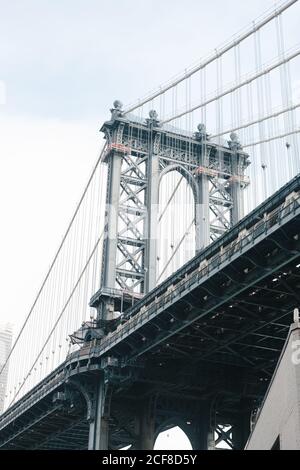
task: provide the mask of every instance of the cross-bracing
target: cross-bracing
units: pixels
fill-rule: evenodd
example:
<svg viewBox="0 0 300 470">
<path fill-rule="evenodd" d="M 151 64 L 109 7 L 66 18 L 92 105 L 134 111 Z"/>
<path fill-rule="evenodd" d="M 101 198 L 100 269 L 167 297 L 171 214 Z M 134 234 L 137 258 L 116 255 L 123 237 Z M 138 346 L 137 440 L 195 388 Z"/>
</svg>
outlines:
<svg viewBox="0 0 300 470">
<path fill-rule="evenodd" d="M 232 188 L 239 192 L 244 187 L 244 209 L 246 213 L 299 171 L 299 106 L 297 94 L 292 91 L 298 78 L 299 47 L 290 43 L 288 24 L 293 16 L 297 16 L 298 1 L 289 1 L 282 3 L 224 46 L 215 50 L 214 54 L 173 81 L 134 105 L 118 110 L 119 104 L 113 109 L 115 114 L 121 111 L 124 127 L 117 130 L 117 140 L 125 129 L 126 141 L 120 143 L 125 148 L 108 147 L 121 142 L 110 142 L 103 150 L 53 263 L 14 346 L 10 360 L 10 378 L 7 391 L 6 406 L 13 403 L 58 365 L 65 357 L 69 347 L 69 335 L 94 312 L 87 305 L 91 296 L 102 320 L 99 297 L 111 298 L 107 289 L 116 289 L 114 301 L 118 308 L 104 302 L 105 308 L 113 317 L 164 279 L 196 252 L 238 220 L 244 210 Z M 105 205 L 112 181 L 107 163 L 113 153 L 116 157 L 113 166 L 124 165 L 119 168 L 122 193 L 115 195 L 119 209 L 114 217 L 123 220 L 113 230 L 112 242 L 103 230 Z M 239 147 L 240 141 L 250 157 L 252 164 L 228 173 L 228 161 L 222 159 L 229 142 Z M 189 209 L 174 214 L 175 201 L 178 208 L 178 198 L 187 201 Z M 159 164 L 147 152 L 155 150 L 155 146 L 160 149 Z M 116 266 L 106 263 L 101 271 L 101 260 L 106 260 L 102 247 Z M 163 136 L 164 142 L 148 140 L 153 134 Z M 159 184 L 157 172 L 163 175 L 159 198 L 157 194 Z M 200 196 L 195 188 L 197 179 L 205 182 L 197 185 L 203 190 Z M 160 234 L 155 244 L 151 233 L 155 230 Z M 239 138 L 228 138 L 230 132 L 239 132 Z M 203 149 L 195 160 L 196 146 Z M 200 204 L 194 211 L 196 197 L 200 197 Z M 271 33 L 275 40 L 267 43 L 266 39 Z M 208 154 L 208 148 L 220 149 Z M 143 144 L 147 149 L 145 158 L 143 154 Z M 141 147 L 134 149 L 133 140 Z M 241 179 L 228 181 L 235 175 Z M 236 148 L 241 154 L 246 155 L 241 148 Z M 27 341 L 34 333 L 34 341 Z M 160 223 L 157 229 L 155 216 Z M 109 211 L 108 217 L 112 217 L 113 211 Z M 147 210 L 153 203 L 153 210 Z M 212 132 L 209 140 L 207 132 Z M 181 147 L 183 141 L 186 149 Z"/>
</svg>

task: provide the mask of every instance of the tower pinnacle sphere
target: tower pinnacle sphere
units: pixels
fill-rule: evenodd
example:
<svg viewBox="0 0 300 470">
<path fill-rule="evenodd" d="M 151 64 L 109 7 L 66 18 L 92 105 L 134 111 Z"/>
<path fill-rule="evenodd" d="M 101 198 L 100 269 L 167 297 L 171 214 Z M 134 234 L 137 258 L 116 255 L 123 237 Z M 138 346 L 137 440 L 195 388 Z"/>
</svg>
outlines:
<svg viewBox="0 0 300 470">
<path fill-rule="evenodd" d="M 149 117 L 152 119 L 157 119 L 158 117 L 158 113 L 154 110 L 150 110 L 149 113 Z"/>
<path fill-rule="evenodd" d="M 113 103 L 114 108 L 117 109 L 121 109 L 123 107 L 123 103 L 119 100 L 115 100 Z"/>
</svg>

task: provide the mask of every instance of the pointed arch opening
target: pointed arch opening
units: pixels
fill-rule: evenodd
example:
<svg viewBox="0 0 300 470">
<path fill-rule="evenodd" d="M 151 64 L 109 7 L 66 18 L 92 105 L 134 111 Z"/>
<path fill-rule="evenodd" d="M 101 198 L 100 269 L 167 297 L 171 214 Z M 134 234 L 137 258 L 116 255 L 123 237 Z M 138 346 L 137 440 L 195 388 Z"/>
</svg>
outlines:
<svg viewBox="0 0 300 470">
<path fill-rule="evenodd" d="M 158 235 L 157 264 L 157 282 L 160 283 L 195 255 L 195 202 L 197 195 L 197 188 L 193 174 L 179 164 L 167 165 L 160 173 L 159 196 Z"/>
<path fill-rule="evenodd" d="M 187 434 L 183 431 L 181 427 L 177 425 L 163 431 L 159 433 L 156 439 L 154 446 L 154 450 L 192 450 L 192 446 Z"/>
</svg>

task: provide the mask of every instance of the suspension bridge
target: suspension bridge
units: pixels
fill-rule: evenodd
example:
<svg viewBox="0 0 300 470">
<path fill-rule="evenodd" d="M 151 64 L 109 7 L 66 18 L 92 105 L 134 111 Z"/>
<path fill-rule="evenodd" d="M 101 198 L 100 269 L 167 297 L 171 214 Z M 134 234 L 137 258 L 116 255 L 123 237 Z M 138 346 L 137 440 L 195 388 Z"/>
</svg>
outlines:
<svg viewBox="0 0 300 470">
<path fill-rule="evenodd" d="M 160 431 L 179 425 L 189 437 L 194 449 L 216 449 L 223 441 L 232 449 L 243 449 L 284 344 L 292 318 L 292 310 L 299 305 L 300 247 L 300 188 L 299 121 L 300 45 L 294 44 L 292 21 L 300 12 L 299 1 L 283 1 L 203 60 L 136 102 L 125 106 L 118 100 L 114 102 L 111 114 L 101 128 L 104 139 L 103 147 L 62 241 L 14 343 L 7 361 L 0 373 L 9 373 L 4 412 L 0 417 L 0 449 L 117 449 L 130 445 L 132 449 L 151 449 Z"/>
</svg>

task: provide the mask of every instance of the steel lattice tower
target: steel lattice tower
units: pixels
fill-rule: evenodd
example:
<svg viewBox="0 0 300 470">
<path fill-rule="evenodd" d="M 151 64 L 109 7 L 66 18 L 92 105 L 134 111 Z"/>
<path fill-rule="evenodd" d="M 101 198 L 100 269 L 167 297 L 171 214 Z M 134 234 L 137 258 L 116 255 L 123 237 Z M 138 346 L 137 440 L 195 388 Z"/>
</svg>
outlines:
<svg viewBox="0 0 300 470">
<path fill-rule="evenodd" d="M 178 171 L 187 180 L 193 192 L 195 209 L 195 250 L 199 251 L 227 230 L 243 216 L 243 189 L 249 183 L 243 172 L 249 163 L 248 154 L 243 151 L 236 134 L 232 134 L 227 146 L 223 146 L 210 141 L 204 125 L 200 124 L 197 131 L 191 136 L 169 126 L 161 127 L 156 111 L 150 111 L 149 118 L 143 121 L 131 115 L 125 115 L 122 110 L 122 104 L 115 100 L 110 121 L 104 123 L 101 130 L 105 135 L 107 146 L 104 160 L 108 168 L 108 179 L 106 201 L 105 236 L 102 261 L 102 276 L 100 290 L 92 297 L 90 305 L 97 308 L 99 321 L 116 319 L 116 313 L 121 311 L 156 286 L 157 241 L 157 228 L 160 180 L 169 171 Z"/>
</svg>

